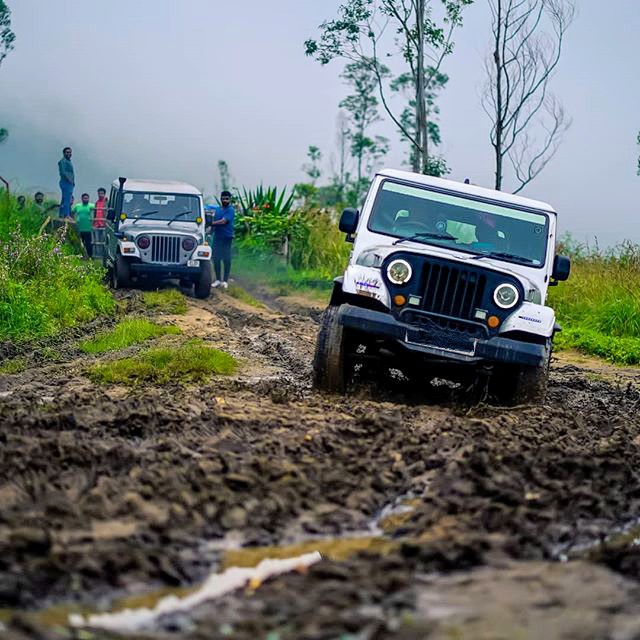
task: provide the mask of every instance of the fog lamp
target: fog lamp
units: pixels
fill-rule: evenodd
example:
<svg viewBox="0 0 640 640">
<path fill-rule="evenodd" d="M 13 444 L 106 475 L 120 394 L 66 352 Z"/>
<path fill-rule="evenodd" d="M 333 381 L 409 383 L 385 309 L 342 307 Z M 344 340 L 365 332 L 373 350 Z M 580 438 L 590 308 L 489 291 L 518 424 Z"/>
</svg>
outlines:
<svg viewBox="0 0 640 640">
<path fill-rule="evenodd" d="M 496 316 L 490 316 L 487 320 L 487 324 L 489 328 L 494 329 L 498 327 L 500 323 L 500 319 Z"/>
<path fill-rule="evenodd" d="M 393 299 L 395 305 L 399 306 L 403 306 L 406 302 L 406 300 L 405 296 L 401 295 L 395 295 Z"/>
</svg>

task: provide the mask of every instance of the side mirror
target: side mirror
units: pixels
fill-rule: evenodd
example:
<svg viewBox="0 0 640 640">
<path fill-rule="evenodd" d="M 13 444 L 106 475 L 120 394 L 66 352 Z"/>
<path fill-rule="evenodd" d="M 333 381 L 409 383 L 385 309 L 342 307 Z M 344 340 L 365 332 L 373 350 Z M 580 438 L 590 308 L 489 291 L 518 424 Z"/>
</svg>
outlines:
<svg viewBox="0 0 640 640">
<path fill-rule="evenodd" d="M 109 222 L 114 222 L 115 220 L 115 209 L 113 208 L 108 208 L 107 213 L 107 220 L 111 221 Z"/>
<path fill-rule="evenodd" d="M 554 261 L 552 274 L 552 278 L 556 281 L 565 281 L 569 279 L 571 268 L 571 262 L 569 258 L 565 256 L 556 255 Z"/>
<path fill-rule="evenodd" d="M 359 211 L 353 208 L 346 208 L 342 213 L 339 223 L 339 227 L 340 231 L 345 233 L 349 235 L 355 233 L 358 224 L 359 216 Z"/>
</svg>

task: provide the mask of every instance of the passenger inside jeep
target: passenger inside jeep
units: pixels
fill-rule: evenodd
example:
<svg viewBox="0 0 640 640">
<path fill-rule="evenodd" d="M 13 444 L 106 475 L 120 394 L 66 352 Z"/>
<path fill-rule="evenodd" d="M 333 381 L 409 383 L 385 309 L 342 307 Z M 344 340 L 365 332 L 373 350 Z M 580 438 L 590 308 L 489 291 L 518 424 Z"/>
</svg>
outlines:
<svg viewBox="0 0 640 640">
<path fill-rule="evenodd" d="M 418 242 L 443 246 L 480 254 L 496 252 L 509 253 L 514 261 L 542 266 L 546 254 L 547 216 L 542 213 L 522 211 L 460 196 L 446 194 L 388 181 L 379 192 L 369 222 L 369 229 L 400 238 L 411 238 Z"/>
</svg>

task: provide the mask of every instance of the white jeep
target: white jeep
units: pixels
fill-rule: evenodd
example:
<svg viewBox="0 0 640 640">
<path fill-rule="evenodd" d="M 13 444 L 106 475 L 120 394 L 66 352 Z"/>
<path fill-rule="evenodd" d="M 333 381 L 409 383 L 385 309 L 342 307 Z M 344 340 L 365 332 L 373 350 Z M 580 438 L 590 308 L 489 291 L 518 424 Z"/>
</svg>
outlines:
<svg viewBox="0 0 640 640">
<path fill-rule="evenodd" d="M 178 278 L 183 286 L 195 285 L 195 295 L 200 298 L 209 297 L 212 277 L 211 264 L 212 250 L 205 237 L 205 218 L 202 194 L 198 189 L 186 183 L 120 178 L 112 184 L 107 217 L 103 263 L 110 275 L 114 288 L 129 287 L 133 279 L 153 277 L 159 279 Z"/>
<path fill-rule="evenodd" d="M 548 287 L 570 277 L 570 259 L 555 255 L 557 215 L 548 204 L 492 190 L 403 171 L 383 170 L 376 175 L 361 212 L 346 208 L 339 223 L 353 247 L 345 275 L 335 280 L 331 301 L 322 318 L 314 362 L 314 383 L 320 389 L 343 393 L 355 370 L 373 366 L 396 370 L 419 385 L 438 377 L 463 382 L 487 378 L 489 394 L 501 403 L 542 402 L 545 397 L 553 337 L 559 329 L 553 309 L 545 305 Z"/>
</svg>

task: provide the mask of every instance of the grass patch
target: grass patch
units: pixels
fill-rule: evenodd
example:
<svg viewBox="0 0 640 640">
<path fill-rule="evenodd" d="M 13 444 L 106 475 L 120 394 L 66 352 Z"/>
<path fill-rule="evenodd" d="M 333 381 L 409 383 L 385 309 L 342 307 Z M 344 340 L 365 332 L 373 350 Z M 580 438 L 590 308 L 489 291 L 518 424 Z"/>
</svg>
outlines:
<svg viewBox="0 0 640 640">
<path fill-rule="evenodd" d="M 234 298 L 239 300 L 253 307 L 258 308 L 264 308 L 263 304 L 252 296 L 244 289 L 237 285 L 234 284 L 229 286 L 228 290 L 226 292 Z"/>
<path fill-rule="evenodd" d="M 556 346 L 561 349 L 574 349 L 583 353 L 600 357 L 617 364 L 630 365 L 640 363 L 640 246 L 628 242 L 606 252 L 573 245 L 570 241 L 561 251 L 572 256 L 572 272 L 570 280 L 550 290 L 548 304 L 555 309 L 563 330 L 556 338 Z"/>
<path fill-rule="evenodd" d="M 181 345 L 150 349 L 134 357 L 121 359 L 108 363 L 92 366 L 88 372 L 91 379 L 99 383 L 134 385 L 144 383 L 163 384 L 173 382 L 196 382 L 204 380 L 213 375 L 228 375 L 235 371 L 238 363 L 231 355 L 207 345 L 200 341 L 191 341 Z"/>
<path fill-rule="evenodd" d="M 182 293 L 174 289 L 164 289 L 164 290 L 145 292 L 143 295 L 143 302 L 146 308 L 156 311 L 169 314 L 185 314 L 187 310 L 187 301 Z"/>
<path fill-rule="evenodd" d="M 583 326 L 565 328 L 561 333 L 556 335 L 555 346 L 561 349 L 574 349 L 583 353 L 603 358 L 615 364 L 628 365 L 635 365 L 640 364 L 640 338 L 611 336 L 595 331 Z"/>
<path fill-rule="evenodd" d="M 101 333 L 91 340 L 83 341 L 80 345 L 80 349 L 85 353 L 94 354 L 120 350 L 147 340 L 165 335 L 177 334 L 181 333 L 180 328 L 170 325 L 159 325 L 143 318 L 131 318 L 120 321 L 112 330 Z"/>
<path fill-rule="evenodd" d="M 21 373 L 26 370 L 27 366 L 27 360 L 22 357 L 16 357 L 8 360 L 0 364 L 0 374 L 11 375 Z"/>
</svg>

